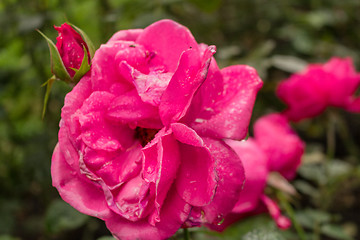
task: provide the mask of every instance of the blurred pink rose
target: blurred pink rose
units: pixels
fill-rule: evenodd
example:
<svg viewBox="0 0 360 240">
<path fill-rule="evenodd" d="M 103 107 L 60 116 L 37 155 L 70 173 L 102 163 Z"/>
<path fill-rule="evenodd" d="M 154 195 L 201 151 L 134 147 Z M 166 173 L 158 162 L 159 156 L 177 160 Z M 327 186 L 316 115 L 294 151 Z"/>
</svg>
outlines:
<svg viewBox="0 0 360 240">
<path fill-rule="evenodd" d="M 220 70 L 212 56 L 215 52 L 215 47 L 197 43 L 187 28 L 170 20 L 161 20 L 144 29 L 137 29 L 118 32 L 105 44 L 98 49 L 93 59 L 91 76 L 86 75 L 66 97 L 60 124 L 59 141 L 54 151 L 52 162 L 53 185 L 57 188 L 62 198 L 81 212 L 103 219 L 116 238 L 127 239 L 164 239 L 170 237 L 181 227 L 189 227 L 205 223 L 218 223 L 232 209 L 238 199 L 244 180 L 243 166 L 238 156 L 222 139 L 243 139 L 246 134 L 257 91 L 261 88 L 262 83 L 254 69 L 243 65 L 231 66 Z"/>
<path fill-rule="evenodd" d="M 74 30 L 71 26 L 64 22 L 60 27 L 54 26 L 54 28 L 58 31 L 58 35 L 56 45 L 64 65 L 67 71 L 71 77 L 74 77 L 75 73 L 74 69 L 79 69 L 81 65 L 82 61 L 84 57 L 84 47 L 86 50 L 89 57 L 90 55 L 89 50 L 87 45 L 79 33 Z M 89 64 L 90 62 L 90 57 L 89 58 Z"/>
<path fill-rule="evenodd" d="M 270 172 L 277 171 L 289 180 L 294 178 L 297 169 L 300 163 L 302 155 L 304 151 L 304 144 L 298 136 L 291 129 L 285 117 L 279 114 L 270 114 L 257 120 L 254 127 L 255 137 L 244 141 L 238 141 L 230 139 L 224 141 L 237 153 L 242 161 L 245 171 L 245 175 L 246 179 L 243 191 L 239 194 L 238 201 L 230 214 L 226 216 L 224 222 L 220 225 L 209 225 L 210 228 L 219 231 L 223 230 L 232 223 L 246 217 L 265 212 L 268 212 L 274 220 L 279 228 L 284 229 L 290 227 L 291 223 L 289 219 L 281 214 L 280 210 L 276 202 L 269 198 L 264 192 Z"/>
<path fill-rule="evenodd" d="M 281 114 L 274 113 L 262 117 L 255 122 L 254 127 L 254 137 L 260 148 L 264 151 L 268 158 L 268 166 L 269 170 L 278 172 L 289 180 L 294 178 L 297 170 L 301 162 L 301 158 L 304 152 L 305 145 L 303 141 L 302 141 L 291 127 L 286 117 Z"/>
<path fill-rule="evenodd" d="M 280 83 L 277 90 L 278 97 L 285 102 L 288 107 L 285 112 L 285 114 L 291 121 L 299 121 L 306 118 L 314 117 L 320 114 L 329 106 L 340 107 L 353 112 L 360 112 L 360 99 L 355 97 L 354 94 L 360 85 L 360 74 L 357 73 L 350 58 L 340 59 L 342 58 L 333 57 L 330 61 L 324 64 L 310 64 L 303 72 L 294 74 L 288 79 Z"/>
</svg>

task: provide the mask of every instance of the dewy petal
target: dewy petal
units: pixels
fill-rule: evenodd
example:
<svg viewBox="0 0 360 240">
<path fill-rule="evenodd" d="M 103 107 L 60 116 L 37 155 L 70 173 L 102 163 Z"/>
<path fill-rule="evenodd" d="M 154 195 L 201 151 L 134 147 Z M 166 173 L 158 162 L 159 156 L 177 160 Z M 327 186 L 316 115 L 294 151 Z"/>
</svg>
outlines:
<svg viewBox="0 0 360 240">
<path fill-rule="evenodd" d="M 232 211 L 234 213 L 242 213 L 254 210 L 258 205 L 261 197 L 264 191 L 266 185 L 266 181 L 269 172 L 268 167 L 268 158 L 262 150 L 252 138 L 247 139 L 249 140 L 243 141 L 237 141 L 229 139 L 225 141 L 236 153 L 240 158 L 244 167 L 246 180 L 242 192 L 239 194 L 237 203 L 236 204 Z"/>
<path fill-rule="evenodd" d="M 146 219 L 140 220 L 134 223 L 123 218 L 119 216 L 113 215 L 113 217 L 106 220 L 106 224 L 109 229 L 112 233 L 117 239 L 126 240 L 140 239 L 145 240 L 161 240 L 166 239 L 172 236 L 182 225 L 187 218 L 189 214 L 190 210 L 190 206 L 178 195 L 175 188 L 171 188 L 171 189 L 166 198 L 160 214 L 160 221 L 154 226 L 148 223 Z"/>
<path fill-rule="evenodd" d="M 152 210 L 152 199 L 153 199 L 149 182 L 145 181 L 140 174 L 139 175 L 129 180 L 123 184 L 120 188 L 118 192 L 115 192 L 113 200 L 115 205 L 110 204 L 111 208 L 114 212 L 131 221 L 137 221 L 145 217 L 149 212 L 149 206 Z"/>
<path fill-rule="evenodd" d="M 71 116 L 82 106 L 84 101 L 90 96 L 92 92 L 91 89 L 91 78 L 87 76 L 84 76 L 66 96 L 64 102 L 64 106 L 61 111 L 61 117 L 66 123 L 70 129 L 73 129 L 75 123 L 72 122 Z M 74 130 L 70 132 L 74 133 L 76 131 Z"/>
<path fill-rule="evenodd" d="M 163 135 L 161 130 L 153 141 L 143 149 L 144 157 L 143 172 L 143 176 L 146 180 L 155 184 L 155 191 L 156 195 L 155 200 L 155 209 L 149 218 L 149 222 L 153 225 L 160 221 L 160 210 L 166 196 L 176 176 L 177 171 L 180 164 L 180 156 L 178 144 L 170 130 Z"/>
<path fill-rule="evenodd" d="M 161 128 L 162 124 L 159 118 L 158 113 L 158 109 L 151 105 L 142 101 L 137 92 L 135 88 L 133 90 L 126 93 L 114 99 L 112 103 L 109 107 L 106 114 L 108 119 L 119 122 L 119 123 L 126 124 L 143 127 L 144 128 Z"/>
<path fill-rule="evenodd" d="M 148 103 L 154 106 L 158 106 L 160 102 L 161 97 L 163 93 L 167 87 L 172 76 L 172 73 L 163 73 L 151 72 L 148 74 L 144 74 L 137 70 L 131 66 L 126 62 L 121 62 L 119 66 L 123 74 L 129 81 L 133 83 L 137 90 L 138 94 L 144 102 Z"/>
<path fill-rule="evenodd" d="M 262 195 L 261 199 L 267 208 L 271 217 L 273 218 L 277 225 L 280 229 L 288 229 L 291 225 L 291 221 L 286 217 L 282 215 L 281 216 L 281 212 L 276 202 L 275 202 L 271 199 L 265 195 Z"/>
<path fill-rule="evenodd" d="M 120 149 L 125 149 L 134 143 L 134 131 L 125 125 L 114 124 L 106 120 L 105 117 L 106 110 L 113 100 L 115 96 L 107 92 L 99 91 L 95 91 L 85 100 L 83 105 L 77 114 L 81 128 L 81 136 L 84 143 L 93 149 L 109 151 L 114 151 Z"/>
<path fill-rule="evenodd" d="M 120 63 L 118 58 L 122 51 L 123 52 L 132 53 L 131 48 L 132 42 L 118 41 L 113 41 L 103 45 L 96 51 L 93 59 L 92 60 L 92 67 L 91 76 L 92 86 L 94 91 L 108 91 L 114 83 L 118 84 L 117 90 L 117 94 L 120 95 L 132 89 L 133 85 L 124 79 L 121 75 L 118 67 Z M 126 60 L 125 58 L 120 60 Z"/>
<path fill-rule="evenodd" d="M 218 184 L 213 201 L 209 205 L 202 207 L 207 223 L 217 224 L 221 222 L 226 215 L 231 211 L 238 200 L 242 190 L 245 179 L 244 169 L 240 159 L 233 150 L 222 141 L 208 138 L 204 138 L 205 145 L 207 146 L 216 162 L 216 172 Z"/>
<path fill-rule="evenodd" d="M 295 175 L 298 168 L 301 162 L 301 158 L 304 152 L 305 145 L 290 126 L 288 121 L 282 114 L 269 114 L 257 120 L 254 125 L 254 137 L 259 146 L 265 152 L 269 159 L 269 170 L 278 172 L 288 179 L 292 179 Z"/>
<path fill-rule="evenodd" d="M 185 201 L 193 206 L 203 206 L 211 202 L 214 196 L 217 183 L 215 172 L 215 163 L 211 152 L 205 145 L 202 139 L 190 128 L 180 123 L 175 123 L 170 125 L 174 135 L 174 136 L 179 142 L 181 162 L 176 181 L 176 187 L 180 195 Z"/>
<path fill-rule="evenodd" d="M 213 104 L 206 107 L 199 113 L 193 123 L 191 123 L 191 127 L 197 131 L 200 135 L 218 138 L 222 138 L 243 139 L 247 133 L 251 115 L 257 92 L 259 91 L 262 86 L 262 82 L 257 74 L 256 70 L 251 67 L 244 65 L 235 65 L 222 69 L 221 72 L 223 76 L 223 88 L 213 88 L 212 91 L 216 91 L 216 94 L 210 92 L 201 97 L 206 98 L 210 96 L 218 98 L 212 100 Z"/>
<path fill-rule="evenodd" d="M 159 109 L 160 116 L 164 125 L 166 126 L 172 122 L 176 122 L 184 116 L 191 103 L 194 94 L 206 78 L 212 55 L 215 53 L 215 46 L 210 46 L 206 51 L 202 59 L 200 59 L 199 53 L 192 49 L 185 51 L 181 56 L 178 67 L 162 97 Z"/>
<path fill-rule="evenodd" d="M 197 43 L 189 30 L 185 27 L 171 20 L 161 20 L 145 28 L 141 35 L 137 38 L 136 43 L 137 43 L 143 46 L 149 51 L 155 54 L 155 55 L 151 61 L 151 64 L 157 66 L 166 66 L 168 72 L 174 72 L 177 67 L 180 56 L 184 51 L 191 48 L 198 53 L 198 48 Z"/>
<path fill-rule="evenodd" d="M 141 169 L 142 157 L 141 150 L 141 146 L 139 143 L 135 143 L 133 146 L 125 151 L 111 152 L 94 150 L 90 148 L 85 148 L 83 160 L 85 164 L 88 168 L 105 182 L 110 188 L 123 183 L 134 177 L 138 175 Z"/>
<path fill-rule="evenodd" d="M 97 217 L 97 218 L 104 219 L 108 218 L 111 214 L 111 212 L 107 205 L 104 195 L 103 191 L 100 186 L 95 184 L 85 177 L 81 175 L 75 170 L 68 165 L 66 160 L 63 154 L 63 150 L 58 144 L 53 153 L 51 169 L 52 181 L 53 186 L 56 187 L 62 198 L 65 201 L 82 213 Z"/>
<path fill-rule="evenodd" d="M 143 29 L 130 29 L 128 30 L 121 30 L 115 33 L 108 41 L 108 43 L 115 41 L 136 41 L 136 40 L 138 37 L 143 31 Z"/>
</svg>

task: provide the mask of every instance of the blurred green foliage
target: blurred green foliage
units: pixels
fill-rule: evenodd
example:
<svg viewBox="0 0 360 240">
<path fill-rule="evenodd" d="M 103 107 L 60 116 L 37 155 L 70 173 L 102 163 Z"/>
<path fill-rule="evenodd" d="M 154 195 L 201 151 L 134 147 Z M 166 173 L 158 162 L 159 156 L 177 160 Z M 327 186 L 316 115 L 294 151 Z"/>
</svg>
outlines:
<svg viewBox="0 0 360 240">
<path fill-rule="evenodd" d="M 278 0 L 254 0 L 250 1 L 234 0 L 81 0 L 77 1 L 63 0 L 1 0 L 0 5 L 0 240 L 37 239 L 62 239 L 105 240 L 112 238 L 102 222 L 82 215 L 60 200 L 57 191 L 51 187 L 50 164 L 52 151 L 57 141 L 58 124 L 64 97 L 71 87 L 56 81 L 49 102 L 46 118 L 41 121 L 41 111 L 45 89 L 40 87 L 51 75 L 48 48 L 46 42 L 34 29 L 39 29 L 55 41 L 56 33 L 52 26 L 68 21 L 83 29 L 98 47 L 119 29 L 142 28 L 159 19 L 170 18 L 187 26 L 199 42 L 217 45 L 218 51 L 215 57 L 221 67 L 233 64 L 247 64 L 256 68 L 265 82 L 254 109 L 253 120 L 270 111 L 281 111 L 284 107 L 274 95 L 276 84 L 293 72 L 300 70 L 309 62 L 325 62 L 332 56 L 351 56 L 360 71 L 360 0 L 306 0 L 300 1 Z M 360 116 L 339 111 L 335 123 L 335 131 L 332 135 L 336 143 L 332 157 L 326 155 L 329 115 L 300 123 L 293 126 L 307 143 L 307 153 L 294 185 L 302 197 L 290 201 L 295 210 L 295 218 L 304 229 L 308 239 L 343 239 L 360 238 L 360 176 L 359 160 Z M 295 229 L 281 233 L 265 215 L 239 223 L 222 234 L 210 233 L 203 229 L 190 230 L 194 239 L 240 239 L 242 235 L 244 240 L 259 239 L 298 239 Z"/>
</svg>

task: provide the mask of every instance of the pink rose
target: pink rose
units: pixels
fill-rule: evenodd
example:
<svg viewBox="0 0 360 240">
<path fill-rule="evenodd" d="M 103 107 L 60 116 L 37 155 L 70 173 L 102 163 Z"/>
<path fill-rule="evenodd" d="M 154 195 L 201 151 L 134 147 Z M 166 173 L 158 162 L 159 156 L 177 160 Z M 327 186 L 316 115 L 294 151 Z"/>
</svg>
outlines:
<svg viewBox="0 0 360 240">
<path fill-rule="evenodd" d="M 246 180 L 243 191 L 239 194 L 238 201 L 230 214 L 226 216 L 224 222 L 220 225 L 207 225 L 211 228 L 218 231 L 224 230 L 227 226 L 236 221 L 243 218 L 265 212 L 268 212 L 274 220 L 279 228 L 284 229 L 290 227 L 291 223 L 289 219 L 282 215 L 276 202 L 268 197 L 264 192 L 270 172 L 277 171 L 289 180 L 294 178 L 297 169 L 300 163 L 302 155 L 304 151 L 304 144 L 296 134 L 291 129 L 285 117 L 279 114 L 270 114 L 257 120 L 254 127 L 255 137 L 244 141 L 238 141 L 230 139 L 224 141 L 237 153 L 242 161 L 245 171 Z"/>
<path fill-rule="evenodd" d="M 360 74 L 356 72 L 350 58 L 340 59 L 342 58 L 333 57 L 330 61 L 324 64 L 310 64 L 305 71 L 293 75 L 288 79 L 280 83 L 277 90 L 278 97 L 285 102 L 288 106 L 285 114 L 290 120 L 297 121 L 307 118 L 315 117 L 320 114 L 329 106 L 340 107 L 353 112 L 360 112 L 360 102 L 359 98 L 355 98 L 354 94 L 360 84 Z"/>
<path fill-rule="evenodd" d="M 254 137 L 258 145 L 265 153 L 268 157 L 268 166 L 269 170 L 278 172 L 289 180 L 294 178 L 297 170 L 301 162 L 301 158 L 304 152 L 305 144 L 298 136 L 289 124 L 288 120 L 283 115 L 274 113 L 262 117 L 255 122 L 254 127 Z"/>
<path fill-rule="evenodd" d="M 197 43 L 187 28 L 170 20 L 161 20 L 144 29 L 137 29 L 118 32 L 105 44 L 98 49 L 92 61 L 91 75 L 86 75 L 66 97 L 60 124 L 59 141 L 54 151 L 52 162 L 53 185 L 57 188 L 62 198 L 81 212 L 103 219 L 115 237 L 123 239 L 164 239 L 170 237 L 181 227 L 189 227 L 205 223 L 215 223 L 221 221 L 226 214 L 231 211 L 237 200 L 244 181 L 243 167 L 239 158 L 222 139 L 241 139 L 245 137 L 257 91 L 261 88 L 262 83 L 254 69 L 243 65 L 232 66 L 220 70 L 212 56 L 215 52 L 215 47 Z"/>
<path fill-rule="evenodd" d="M 58 35 L 56 45 L 64 65 L 67 71 L 71 77 L 74 77 L 75 73 L 74 69 L 79 69 L 83 60 L 84 56 L 84 47 L 86 50 L 89 57 L 90 55 L 89 48 L 79 33 L 74 30 L 71 26 L 64 22 L 60 27 L 54 26 L 54 28 L 58 31 Z M 90 63 L 90 56 L 87 61 Z"/>
</svg>

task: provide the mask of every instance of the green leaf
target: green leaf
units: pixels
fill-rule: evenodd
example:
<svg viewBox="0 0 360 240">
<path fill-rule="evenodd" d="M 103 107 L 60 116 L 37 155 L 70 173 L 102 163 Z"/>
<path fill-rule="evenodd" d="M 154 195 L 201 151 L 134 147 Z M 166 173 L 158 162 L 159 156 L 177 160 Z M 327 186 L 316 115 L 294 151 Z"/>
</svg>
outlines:
<svg viewBox="0 0 360 240">
<path fill-rule="evenodd" d="M 97 239 L 98 240 L 116 240 L 114 237 L 110 236 L 104 236 Z"/>
<path fill-rule="evenodd" d="M 280 231 L 274 228 L 270 229 L 271 228 L 259 228 L 261 229 L 256 229 L 246 234 L 242 239 L 245 240 L 285 240 L 285 238 L 278 232 Z"/>
<path fill-rule="evenodd" d="M 0 235 L 0 240 L 20 240 L 20 238 L 9 236 L 11 235 Z"/>
<path fill-rule="evenodd" d="M 50 233 L 58 233 L 62 231 L 67 230 L 75 229 L 83 225 L 87 220 L 88 216 L 81 213 L 76 210 L 62 200 L 55 200 L 49 207 L 46 214 L 45 223 L 47 228 Z"/>
<path fill-rule="evenodd" d="M 86 44 L 89 50 L 90 55 L 90 59 L 94 57 L 95 52 L 95 48 L 92 42 L 85 32 L 79 28 L 74 25 L 70 23 L 69 23 L 81 36 Z"/>
<path fill-rule="evenodd" d="M 48 43 L 48 44 L 50 51 L 51 67 L 52 71 L 56 77 L 57 78 L 66 82 L 71 82 L 71 78 L 64 65 L 59 52 L 55 44 L 44 34 L 39 30 L 37 30 L 46 40 Z"/>
<path fill-rule="evenodd" d="M 46 86 L 46 91 L 44 99 L 42 114 L 42 118 L 43 120 L 46 112 L 46 109 L 47 105 L 51 90 L 53 84 L 56 79 L 55 80 L 55 76 L 54 76 L 51 78 L 42 85 L 43 86 L 47 85 Z"/>
<path fill-rule="evenodd" d="M 318 224 L 325 224 L 331 221 L 331 215 L 328 213 L 320 210 L 314 209 L 304 209 L 306 210 L 298 211 L 295 216 L 295 217 L 297 220 L 301 225 L 310 229 L 312 229 Z"/>
<path fill-rule="evenodd" d="M 76 84 L 90 69 L 90 66 L 88 62 L 88 54 L 85 47 L 84 48 L 84 56 L 81 65 L 79 69 L 73 69 L 75 72 L 75 74 L 73 78 L 72 82 Z"/>
<path fill-rule="evenodd" d="M 343 228 L 340 226 L 332 224 L 326 224 L 321 227 L 321 231 L 323 234 L 335 239 L 342 240 L 351 240 L 352 238 L 344 232 Z"/>
</svg>

